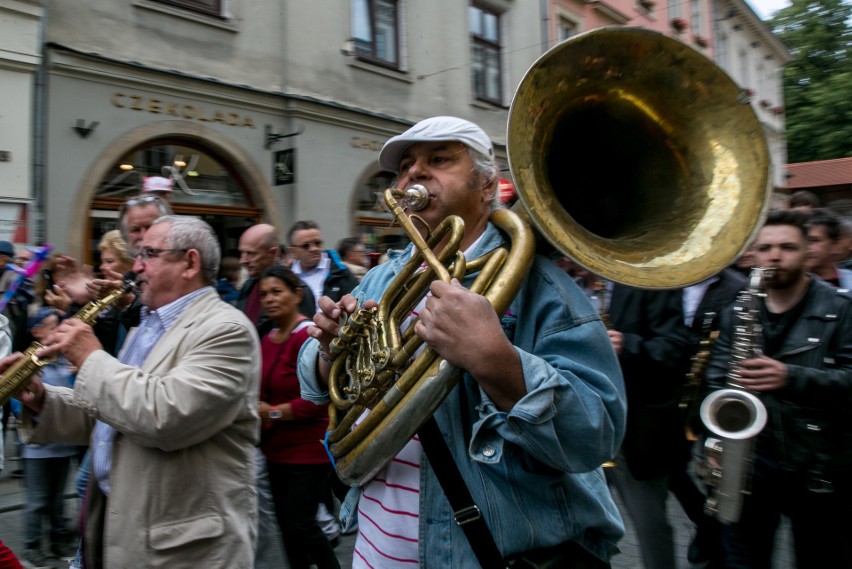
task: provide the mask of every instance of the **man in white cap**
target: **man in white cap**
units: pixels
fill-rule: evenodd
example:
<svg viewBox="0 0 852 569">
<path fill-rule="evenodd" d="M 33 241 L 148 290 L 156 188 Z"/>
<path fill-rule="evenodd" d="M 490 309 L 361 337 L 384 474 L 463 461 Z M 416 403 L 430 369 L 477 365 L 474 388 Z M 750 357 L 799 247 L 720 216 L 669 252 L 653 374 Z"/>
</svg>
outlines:
<svg viewBox="0 0 852 569">
<path fill-rule="evenodd" d="M 443 469 L 442 461 L 431 461 L 421 451 L 422 429 L 389 464 L 359 489 L 358 528 L 352 567 L 385 566 L 387 558 L 414 565 L 445 568 L 484 566 L 606 568 L 623 532 L 623 524 L 607 487 L 600 466 L 617 452 L 624 434 L 626 406 L 622 376 L 605 329 L 588 300 L 568 276 L 545 257 L 537 256 L 509 309 L 499 316 L 485 298 L 466 289 L 464 283 L 433 281 L 429 295 L 416 309 L 415 332 L 444 359 L 465 371 L 459 383 L 433 415 L 439 432 L 460 472 L 459 486 L 467 485 L 476 514 L 464 520 L 462 509 L 451 507 L 436 477 L 435 468 Z M 488 220 L 498 201 L 498 171 L 490 138 L 478 125 L 456 117 L 435 117 L 423 121 L 385 143 L 379 158 L 380 166 L 399 173 L 396 186 L 424 185 L 430 198 L 426 207 L 416 213 L 433 228 L 448 215 L 459 215 L 465 222 L 465 234 L 459 247 L 469 261 L 507 243 L 506 237 Z M 368 272 L 357 289 L 337 303 L 323 296 L 310 340 L 301 351 L 299 370 L 303 398 L 324 402 L 331 360 L 329 344 L 337 336 L 340 315 L 377 301 L 412 255 L 412 246 L 389 254 L 389 261 Z"/>
</svg>

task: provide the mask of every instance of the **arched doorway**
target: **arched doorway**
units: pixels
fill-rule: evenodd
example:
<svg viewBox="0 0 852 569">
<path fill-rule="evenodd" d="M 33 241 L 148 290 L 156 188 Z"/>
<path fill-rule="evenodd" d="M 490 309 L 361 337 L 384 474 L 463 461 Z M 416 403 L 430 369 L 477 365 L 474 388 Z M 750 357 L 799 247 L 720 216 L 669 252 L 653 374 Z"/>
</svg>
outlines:
<svg viewBox="0 0 852 569">
<path fill-rule="evenodd" d="M 114 142 L 97 163 L 92 175 L 84 183 L 91 194 L 82 258 L 97 267 L 97 244 L 104 232 L 118 228 L 118 212 L 125 199 L 140 193 L 145 177 L 160 176 L 172 181 L 170 200 L 175 213 L 195 216 L 205 220 L 213 227 L 219 237 L 224 256 L 238 256 L 237 247 L 239 237 L 245 228 L 260 221 L 277 222 L 277 210 L 271 204 L 268 184 L 245 152 L 212 129 L 184 121 L 166 121 L 130 132 Z"/>
<path fill-rule="evenodd" d="M 367 253 L 374 262 L 389 249 L 397 249 L 407 246 L 408 238 L 398 224 L 394 223 L 392 216 L 385 206 L 382 197 L 384 190 L 389 188 L 397 175 L 386 171 L 379 171 L 366 174 L 359 183 L 353 196 L 355 217 L 355 226 L 358 233 L 363 239 Z"/>
</svg>

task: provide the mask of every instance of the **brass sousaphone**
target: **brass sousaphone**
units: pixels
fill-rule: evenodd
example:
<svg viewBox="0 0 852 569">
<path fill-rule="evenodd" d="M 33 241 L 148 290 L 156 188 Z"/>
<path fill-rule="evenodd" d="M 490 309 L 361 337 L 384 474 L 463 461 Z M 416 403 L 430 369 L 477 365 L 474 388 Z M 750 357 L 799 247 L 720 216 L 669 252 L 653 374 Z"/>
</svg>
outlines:
<svg viewBox="0 0 852 569">
<path fill-rule="evenodd" d="M 515 94 L 509 115 L 507 145 L 511 169 L 524 213 L 546 241 L 599 276 L 634 287 L 661 289 L 683 287 L 702 281 L 729 265 L 742 253 L 759 228 L 769 204 L 769 157 L 761 126 L 742 90 L 718 67 L 701 54 L 677 40 L 652 31 L 635 28 L 602 28 L 568 39 L 541 56 L 526 73 Z M 411 280 L 383 297 L 379 316 L 357 312 L 343 327 L 333 349 L 339 353 L 330 384 L 333 405 L 328 445 L 341 479 L 350 484 L 363 484 L 396 455 L 428 417 L 436 411 L 462 373 L 425 349 L 430 361 L 421 364 L 420 357 L 405 370 L 389 365 L 409 358 L 415 337 L 393 338 L 400 309 L 425 294 L 430 280 L 466 272 L 455 251 L 443 251 L 439 260 L 425 248 L 459 229 L 442 227 L 425 240 L 410 234 L 420 252 L 413 263 L 443 263 L 424 279 L 411 270 Z M 492 300 L 498 313 L 506 310 L 533 257 L 528 232 L 514 214 L 504 211 L 492 219 L 516 240 L 501 267 L 492 270 L 477 266 L 474 271 L 493 271 L 475 290 Z M 395 199 L 405 199 L 403 191 L 387 190 L 385 199 L 400 222 L 406 217 Z M 356 415 L 364 420 L 352 429 Z"/>
</svg>

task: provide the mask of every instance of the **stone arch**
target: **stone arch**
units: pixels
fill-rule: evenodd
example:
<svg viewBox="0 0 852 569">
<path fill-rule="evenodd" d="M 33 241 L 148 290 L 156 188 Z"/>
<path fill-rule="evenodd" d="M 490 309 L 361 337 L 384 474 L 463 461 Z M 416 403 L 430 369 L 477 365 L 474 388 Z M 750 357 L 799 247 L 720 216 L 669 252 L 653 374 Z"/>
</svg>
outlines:
<svg viewBox="0 0 852 569">
<path fill-rule="evenodd" d="M 182 139 L 208 148 L 229 163 L 252 199 L 268 218 L 268 222 L 280 228 L 285 223 L 271 191 L 271 186 L 251 155 L 242 147 L 218 131 L 204 125 L 188 121 L 178 120 L 156 122 L 132 129 L 114 139 L 95 160 L 78 186 L 73 214 L 75 219 L 88 219 L 89 209 L 101 182 L 106 176 L 109 170 L 125 153 L 148 142 L 167 137 Z M 69 227 L 66 241 L 70 253 L 80 258 L 84 251 L 84 232 L 73 225 Z"/>
</svg>

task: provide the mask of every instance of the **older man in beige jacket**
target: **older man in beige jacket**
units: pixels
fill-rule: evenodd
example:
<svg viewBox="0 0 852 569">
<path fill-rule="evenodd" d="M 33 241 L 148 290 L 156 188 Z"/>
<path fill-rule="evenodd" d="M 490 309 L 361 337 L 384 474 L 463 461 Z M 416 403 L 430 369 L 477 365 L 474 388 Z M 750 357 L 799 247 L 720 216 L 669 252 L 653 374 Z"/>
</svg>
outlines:
<svg viewBox="0 0 852 569">
<path fill-rule="evenodd" d="M 47 341 L 43 356 L 62 352 L 79 370 L 74 390 L 54 388 L 34 380 L 19 397 L 31 409 L 24 414 L 23 438 L 28 441 L 57 440 L 84 444 L 92 436 L 93 470 L 86 507 L 85 555 L 89 569 L 160 568 L 251 568 L 257 529 L 253 453 L 259 425 L 256 409 L 259 380 L 258 342 L 252 325 L 241 312 L 220 300 L 213 286 L 221 253 L 214 233 L 206 223 L 189 217 L 167 216 L 157 220 L 146 233 L 135 264 L 145 308 L 140 326 L 131 331 L 117 360 L 102 350 L 90 327 L 77 320 L 66 320 Z M 0 361 L 0 369 L 12 361 L 13 356 Z"/>
</svg>

